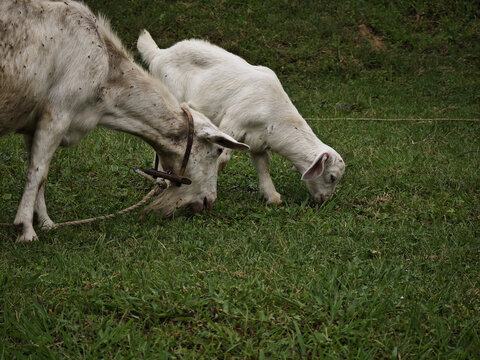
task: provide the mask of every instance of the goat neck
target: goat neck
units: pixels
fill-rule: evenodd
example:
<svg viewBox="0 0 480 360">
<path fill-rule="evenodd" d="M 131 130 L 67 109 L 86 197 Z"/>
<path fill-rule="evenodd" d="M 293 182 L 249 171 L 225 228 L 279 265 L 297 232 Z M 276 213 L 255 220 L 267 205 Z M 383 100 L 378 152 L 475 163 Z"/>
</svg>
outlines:
<svg viewBox="0 0 480 360">
<path fill-rule="evenodd" d="M 279 154 L 287 159 L 295 166 L 297 170 L 303 173 L 312 163 L 318 154 L 332 149 L 321 141 L 320 141 L 312 130 L 301 116 L 291 118 L 279 121 L 275 125 L 271 125 L 267 132 L 267 142 L 271 150 Z"/>
<path fill-rule="evenodd" d="M 176 154 L 182 156 L 188 130 L 187 121 L 179 103 L 162 84 L 150 77 L 136 64 L 126 62 L 125 64 L 119 64 L 118 68 L 109 78 L 108 85 L 102 90 L 103 110 L 99 125 L 112 129 L 128 132 L 141 138 L 152 146 L 158 153 L 171 155 Z"/>
</svg>

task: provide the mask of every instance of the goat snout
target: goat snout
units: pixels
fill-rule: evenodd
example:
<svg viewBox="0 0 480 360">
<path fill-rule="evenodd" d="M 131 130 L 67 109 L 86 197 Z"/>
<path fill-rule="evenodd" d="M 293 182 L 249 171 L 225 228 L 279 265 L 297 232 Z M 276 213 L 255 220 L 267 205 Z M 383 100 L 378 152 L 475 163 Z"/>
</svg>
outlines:
<svg viewBox="0 0 480 360">
<path fill-rule="evenodd" d="M 322 204 L 328 197 L 328 195 L 320 194 L 321 193 L 314 195 L 315 200 L 318 204 Z"/>
<path fill-rule="evenodd" d="M 203 201 L 198 201 L 191 204 L 191 208 L 193 212 L 197 213 L 205 210 L 209 210 L 212 208 L 216 198 L 215 196 L 209 197 L 207 197 L 207 196 L 203 198 Z"/>
</svg>

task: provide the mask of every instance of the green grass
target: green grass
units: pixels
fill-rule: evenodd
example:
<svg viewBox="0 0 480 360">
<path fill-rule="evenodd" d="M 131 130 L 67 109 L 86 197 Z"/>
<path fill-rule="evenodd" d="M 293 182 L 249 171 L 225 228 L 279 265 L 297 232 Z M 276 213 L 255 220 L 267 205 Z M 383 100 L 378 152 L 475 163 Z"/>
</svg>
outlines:
<svg viewBox="0 0 480 360">
<path fill-rule="evenodd" d="M 257 178 L 247 154 L 236 153 L 219 179 L 218 199 L 212 211 L 192 216 L 183 210 L 169 220 L 139 213 L 112 220 L 39 234 L 40 242 L 17 246 L 13 229 L 0 228 L 0 359 L 101 358 L 161 359 L 168 358 L 383 358 L 426 358 L 471 359 L 480 357 L 480 122 L 355 122 L 342 120 L 309 122 L 317 135 L 343 155 L 348 168 L 333 198 L 321 206 L 313 205 L 303 184 L 283 158 L 272 157 L 272 177 L 286 204 L 282 208 L 266 207 L 258 195 Z M 94 9 L 104 12 L 132 52 L 139 29 L 147 27 L 162 47 L 188 37 L 206 37 L 256 63 L 273 67 L 304 116 L 456 117 L 479 118 L 479 10 L 470 2 L 309 2 L 154 2 L 124 1 L 87 1 Z M 152 156 L 148 146 L 128 135 L 98 129 L 74 148 L 58 150 L 52 162 L 46 195 L 50 216 L 57 222 L 109 213 L 136 202 L 148 192 L 150 186 L 131 171 L 130 165 L 149 166 Z M 20 135 L 0 137 L 0 222 L 12 222 L 22 193 L 26 171 L 26 155 Z M 358 34 L 363 23 L 386 44 L 384 50 L 375 50 L 369 41 Z M 334 108 L 343 101 L 356 106 L 348 113 Z"/>
</svg>

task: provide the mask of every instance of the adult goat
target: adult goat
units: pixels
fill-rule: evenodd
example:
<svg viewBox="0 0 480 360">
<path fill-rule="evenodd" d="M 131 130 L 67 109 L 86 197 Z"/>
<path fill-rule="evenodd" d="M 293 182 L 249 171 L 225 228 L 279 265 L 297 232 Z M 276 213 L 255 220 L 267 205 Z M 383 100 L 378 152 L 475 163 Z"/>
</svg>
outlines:
<svg viewBox="0 0 480 360">
<path fill-rule="evenodd" d="M 190 186 L 171 186 L 154 202 L 154 208 L 167 216 L 180 206 L 190 204 L 197 211 L 212 205 L 216 198 L 216 164 L 219 151 L 223 147 L 240 150 L 249 150 L 247 146 L 220 131 L 207 117 L 185 105 L 181 105 L 168 90 L 133 61 L 104 18 L 96 18 L 86 5 L 73 1 L 23 0 L 2 1 L 0 3 L 0 135 L 16 132 L 24 134 L 29 154 L 29 161 L 25 189 L 14 222 L 18 232 L 17 242 L 26 242 L 38 239 L 32 224 L 36 217 L 43 228 L 50 228 L 54 225 L 47 213 L 44 197 L 45 184 L 51 159 L 57 147 L 73 145 L 97 126 L 123 131 L 140 137 L 162 155 L 162 166 L 165 170 L 175 171 L 181 167 L 189 130 L 186 113 L 191 113 L 195 130 L 191 155 L 184 174 L 193 180 Z"/>
</svg>

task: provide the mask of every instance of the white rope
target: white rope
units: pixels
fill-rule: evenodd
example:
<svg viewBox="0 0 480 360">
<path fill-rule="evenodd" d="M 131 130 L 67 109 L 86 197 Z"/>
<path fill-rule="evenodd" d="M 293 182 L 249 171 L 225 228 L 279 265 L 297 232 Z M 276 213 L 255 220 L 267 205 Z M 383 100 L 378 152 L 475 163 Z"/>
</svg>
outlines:
<svg viewBox="0 0 480 360">
<path fill-rule="evenodd" d="M 154 184 L 154 186 L 150 192 L 141 200 L 137 203 L 131 206 L 117 212 L 106 215 L 79 220 L 59 223 L 54 224 L 54 226 L 50 229 L 55 229 L 60 227 L 69 226 L 74 226 L 93 222 L 95 221 L 108 219 L 113 218 L 119 215 L 123 215 L 133 211 L 146 204 L 153 196 L 158 195 L 169 186 L 161 179 L 157 180 L 146 174 L 137 168 L 133 168 L 136 173 L 144 177 L 148 180 Z M 15 225 L 8 223 L 0 223 L 0 227 L 12 227 Z"/>
<path fill-rule="evenodd" d="M 59 223 L 54 224 L 53 229 L 66 226 L 73 226 L 90 223 L 99 220 L 103 220 L 113 218 L 119 215 L 123 215 L 135 210 L 144 205 L 154 196 L 159 194 L 163 190 L 159 187 L 154 185 L 154 188 L 141 200 L 136 204 L 117 212 L 118 213 L 112 213 L 107 215 L 80 220 L 75 221 L 71 221 Z"/>
</svg>

